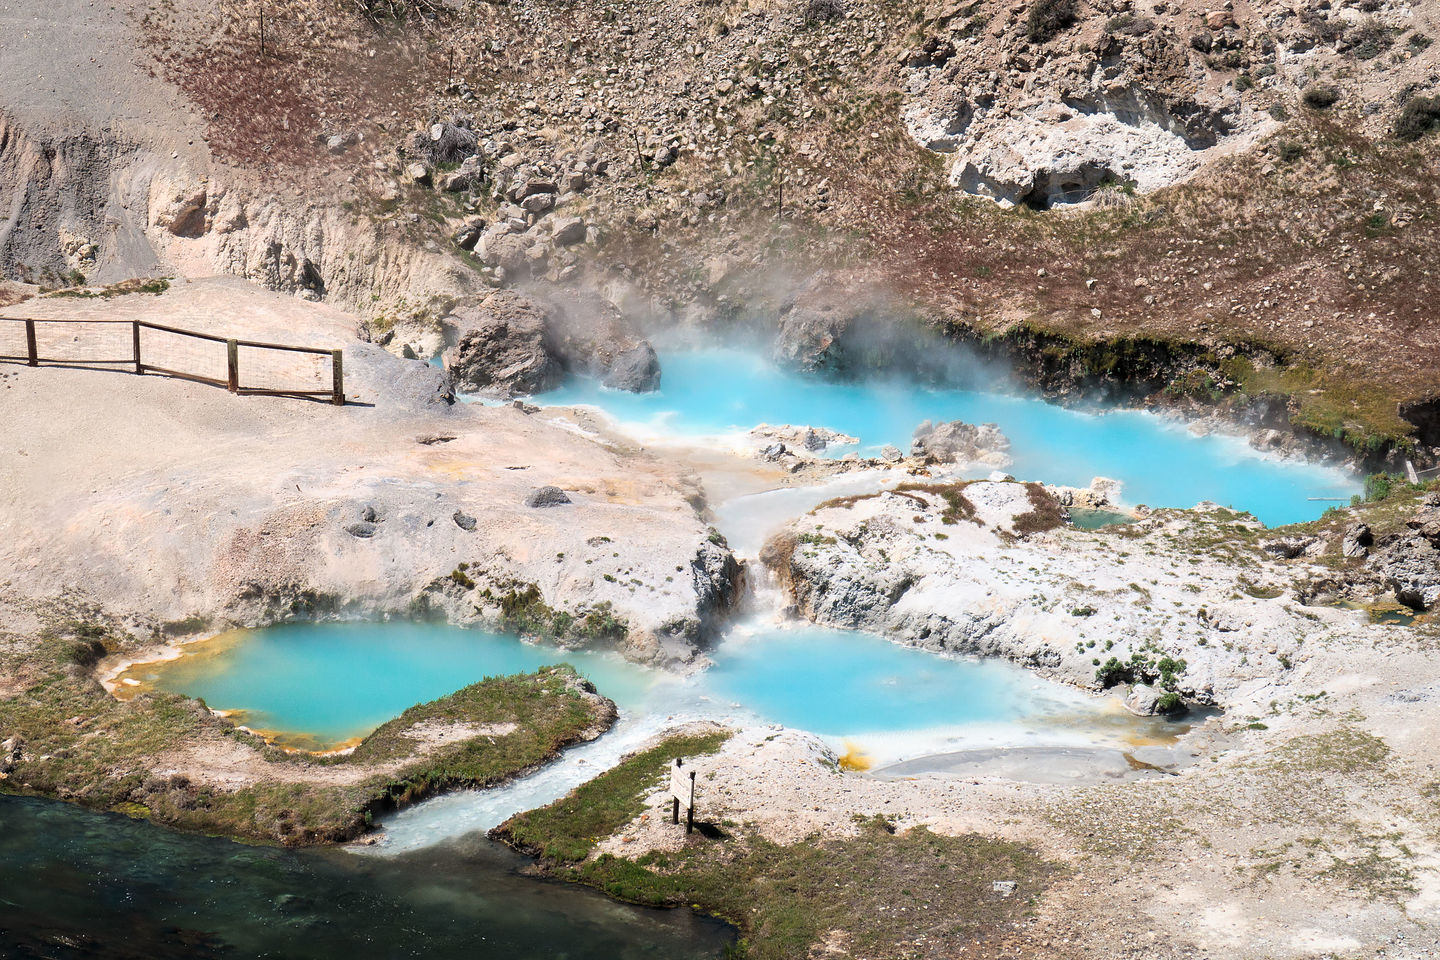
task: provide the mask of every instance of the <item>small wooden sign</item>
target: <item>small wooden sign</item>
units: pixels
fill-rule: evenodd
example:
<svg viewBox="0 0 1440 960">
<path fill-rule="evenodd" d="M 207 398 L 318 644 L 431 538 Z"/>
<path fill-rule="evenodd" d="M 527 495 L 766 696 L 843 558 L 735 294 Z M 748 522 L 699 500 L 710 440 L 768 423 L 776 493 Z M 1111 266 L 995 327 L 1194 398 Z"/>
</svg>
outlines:
<svg viewBox="0 0 1440 960">
<path fill-rule="evenodd" d="M 678 824 L 680 808 L 684 807 L 686 811 L 686 833 L 693 831 L 695 784 L 696 771 L 685 766 L 682 758 L 676 758 L 672 764 L 670 774 L 670 793 L 672 797 L 672 823 Z"/>
</svg>

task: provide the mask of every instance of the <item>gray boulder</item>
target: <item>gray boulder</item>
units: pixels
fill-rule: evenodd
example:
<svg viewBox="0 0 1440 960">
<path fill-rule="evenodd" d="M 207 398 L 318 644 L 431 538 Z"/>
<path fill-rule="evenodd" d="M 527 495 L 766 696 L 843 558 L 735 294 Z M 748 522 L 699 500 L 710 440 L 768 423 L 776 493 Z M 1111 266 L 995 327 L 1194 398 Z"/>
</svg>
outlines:
<svg viewBox="0 0 1440 960">
<path fill-rule="evenodd" d="M 468 532 L 476 530 L 477 522 L 476 518 L 457 509 L 452 516 L 452 520 L 459 528 Z"/>
<path fill-rule="evenodd" d="M 659 387 L 661 373 L 658 359 L 653 347 L 644 340 L 627 344 L 617 344 L 610 354 L 601 378 L 607 386 L 636 393 L 652 391 Z"/>
<path fill-rule="evenodd" d="M 777 364 L 809 373 L 847 373 L 861 368 L 875 371 L 902 368 L 910 375 L 921 373 L 939 358 L 930 347 L 931 337 L 917 326 L 913 312 L 878 288 L 848 286 L 822 274 L 795 298 L 781 306 L 771 355 Z"/>
<path fill-rule="evenodd" d="M 1416 610 L 1428 610 L 1440 600 L 1440 551 L 1424 536 L 1412 535 L 1386 547 L 1384 551 L 1373 558 L 1372 563 L 1384 579 L 1386 589 L 1393 591 L 1397 601 Z"/>
<path fill-rule="evenodd" d="M 513 233 L 508 224 L 488 226 L 480 237 L 475 247 L 476 254 L 486 265 L 500 267 L 512 276 L 522 276 L 528 273 L 531 264 L 528 253 L 533 241 L 525 236 Z"/>
<path fill-rule="evenodd" d="M 843 297 L 835 298 L 810 293 L 804 294 L 781 312 L 779 329 L 771 351 L 776 363 L 806 372 L 839 371 L 847 367 L 845 341 L 856 321 L 856 313 Z"/>
<path fill-rule="evenodd" d="M 456 343 L 445 353 L 445 365 L 460 390 L 505 398 L 544 391 L 559 385 L 564 369 L 547 342 L 548 309 L 538 301 L 513 291 L 501 290 L 490 294 L 481 301 L 463 300 L 444 321 L 455 329 Z"/>
<path fill-rule="evenodd" d="M 1347 528 L 1342 541 L 1342 553 L 1346 558 L 1366 557 L 1373 542 L 1373 535 L 1369 527 L 1362 522 L 1358 522 Z"/>
<path fill-rule="evenodd" d="M 586 234 L 586 227 L 584 221 L 578 217 L 564 217 L 556 216 L 551 225 L 552 238 L 557 245 L 571 245 L 584 241 Z"/>
<path fill-rule="evenodd" d="M 469 222 L 460 227 L 453 236 L 454 241 L 460 249 L 469 251 L 475 248 L 483 232 L 483 224 L 476 222 Z"/>
<path fill-rule="evenodd" d="M 1172 706 L 1168 709 L 1162 709 L 1161 699 L 1167 692 L 1149 684 L 1140 683 L 1132 687 L 1125 701 L 1126 708 L 1136 716 L 1147 717 L 1169 714 L 1176 714 L 1186 712 L 1183 704 L 1177 708 Z"/>
<path fill-rule="evenodd" d="M 600 380 L 608 387 L 639 393 L 659 389 L 661 370 L 654 350 L 649 342 L 636 336 L 614 304 L 597 296 L 581 294 L 568 300 L 563 309 L 556 308 L 552 316 L 552 347 L 569 371 Z"/>
<path fill-rule="evenodd" d="M 545 485 L 532 490 L 525 498 L 525 506 L 533 508 L 542 508 L 553 507 L 573 503 L 564 491 L 554 485 Z"/>
</svg>

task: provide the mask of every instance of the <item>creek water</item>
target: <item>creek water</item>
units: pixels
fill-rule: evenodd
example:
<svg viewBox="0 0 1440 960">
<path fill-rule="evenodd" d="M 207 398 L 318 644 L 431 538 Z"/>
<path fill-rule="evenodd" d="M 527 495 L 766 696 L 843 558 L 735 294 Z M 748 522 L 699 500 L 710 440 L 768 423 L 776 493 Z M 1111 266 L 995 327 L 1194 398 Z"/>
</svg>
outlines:
<svg viewBox="0 0 1440 960">
<path fill-rule="evenodd" d="M 1344 498 L 1361 491 L 1358 478 L 1342 470 L 1318 464 L 1269 458 L 1253 450 L 1243 438 L 1223 434 L 1195 435 L 1179 422 L 1143 411 L 1121 410 L 1090 412 L 1060 407 L 1033 396 L 984 390 L 925 387 L 882 378 L 856 381 L 835 381 L 803 376 L 783 370 L 757 353 L 734 348 L 661 352 L 661 390 L 638 395 L 604 388 L 594 381 L 577 379 L 533 399 L 548 406 L 584 405 L 599 408 L 637 436 L 659 440 L 710 440 L 736 437 L 761 423 L 821 426 L 859 438 L 857 446 L 831 449 L 830 454 L 876 454 L 886 443 L 908 451 L 914 428 L 924 420 L 997 424 L 1010 440 L 1013 465 L 1005 469 L 1021 479 L 1084 487 L 1097 475 L 1122 481 L 1126 504 L 1185 508 L 1206 500 L 1253 514 L 1269 526 L 1315 519 L 1330 503 L 1308 498 Z"/>
<path fill-rule="evenodd" d="M 456 957 L 508 960 L 626 960 L 721 957 L 734 938 L 731 928 L 683 910 L 659 911 L 620 904 L 579 886 L 541 880 L 519 872 L 529 862 L 479 835 L 385 860 L 355 857 L 340 851 L 296 851 L 254 847 L 164 829 L 118 815 L 92 812 L 62 803 L 0 795 L 0 956 L 124 960 L 206 960 L 225 957 L 368 960 Z"/>
</svg>

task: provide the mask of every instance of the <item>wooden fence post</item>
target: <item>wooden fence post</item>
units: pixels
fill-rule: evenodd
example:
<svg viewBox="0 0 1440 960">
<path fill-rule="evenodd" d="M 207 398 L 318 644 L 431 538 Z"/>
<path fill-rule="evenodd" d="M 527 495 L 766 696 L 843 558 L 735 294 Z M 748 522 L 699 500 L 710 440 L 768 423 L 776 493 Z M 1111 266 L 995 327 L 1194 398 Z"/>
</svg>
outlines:
<svg viewBox="0 0 1440 960">
<path fill-rule="evenodd" d="M 332 353 L 332 404 L 342 407 L 345 403 L 343 381 L 343 369 L 342 350 L 336 348 Z"/>
<path fill-rule="evenodd" d="M 694 795 L 696 772 L 692 770 L 689 774 L 691 798 L 687 810 L 686 831 L 687 835 L 694 831 Z"/>
<path fill-rule="evenodd" d="M 33 319 L 27 319 L 25 322 L 27 343 L 28 365 L 34 367 L 38 365 L 38 355 L 35 328 L 35 323 Z"/>
<path fill-rule="evenodd" d="M 132 336 L 134 363 L 134 372 L 138 375 L 143 374 L 143 367 L 141 357 L 141 351 L 140 328 L 139 321 L 132 321 Z"/>
<path fill-rule="evenodd" d="M 230 392 L 235 393 L 239 392 L 238 347 L 238 342 L 234 339 L 226 340 L 227 352 L 228 380 L 227 387 Z"/>
</svg>

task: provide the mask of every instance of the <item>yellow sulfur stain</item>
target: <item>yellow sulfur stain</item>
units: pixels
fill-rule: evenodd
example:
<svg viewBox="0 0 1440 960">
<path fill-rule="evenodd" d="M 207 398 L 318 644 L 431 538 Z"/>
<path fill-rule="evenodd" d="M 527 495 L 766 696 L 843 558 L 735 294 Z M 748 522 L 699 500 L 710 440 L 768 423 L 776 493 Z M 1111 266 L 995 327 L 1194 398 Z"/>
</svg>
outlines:
<svg viewBox="0 0 1440 960">
<path fill-rule="evenodd" d="M 857 745 L 846 741 L 846 752 L 838 758 L 838 764 L 841 770 L 861 772 L 871 769 L 872 764 L 871 758 L 862 751 Z"/>
</svg>

